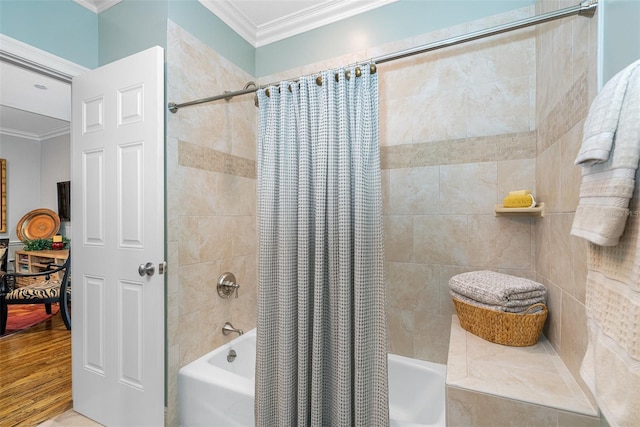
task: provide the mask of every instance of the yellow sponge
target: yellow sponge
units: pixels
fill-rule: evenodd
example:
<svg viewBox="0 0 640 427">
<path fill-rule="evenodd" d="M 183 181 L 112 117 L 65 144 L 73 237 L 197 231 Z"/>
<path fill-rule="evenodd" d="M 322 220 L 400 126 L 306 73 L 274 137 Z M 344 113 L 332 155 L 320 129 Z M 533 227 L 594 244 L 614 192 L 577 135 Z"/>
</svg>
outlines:
<svg viewBox="0 0 640 427">
<path fill-rule="evenodd" d="M 532 191 L 528 190 L 517 190 L 515 191 L 510 191 L 508 195 L 509 196 L 523 196 L 530 195 Z"/>
<path fill-rule="evenodd" d="M 510 195 L 504 198 L 503 203 L 504 208 L 524 208 L 535 207 L 536 203 L 531 193 L 526 195 Z"/>
</svg>

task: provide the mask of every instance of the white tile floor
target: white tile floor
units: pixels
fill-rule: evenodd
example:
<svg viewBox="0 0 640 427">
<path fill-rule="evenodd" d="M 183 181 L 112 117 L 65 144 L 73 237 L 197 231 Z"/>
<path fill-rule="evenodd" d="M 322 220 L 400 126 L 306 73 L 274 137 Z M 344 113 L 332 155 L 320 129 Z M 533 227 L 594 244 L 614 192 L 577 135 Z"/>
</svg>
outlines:
<svg viewBox="0 0 640 427">
<path fill-rule="evenodd" d="M 73 410 L 70 410 L 52 419 L 46 421 L 38 425 L 38 427 L 98 427 L 102 426 L 102 425 L 78 413 Z"/>
</svg>

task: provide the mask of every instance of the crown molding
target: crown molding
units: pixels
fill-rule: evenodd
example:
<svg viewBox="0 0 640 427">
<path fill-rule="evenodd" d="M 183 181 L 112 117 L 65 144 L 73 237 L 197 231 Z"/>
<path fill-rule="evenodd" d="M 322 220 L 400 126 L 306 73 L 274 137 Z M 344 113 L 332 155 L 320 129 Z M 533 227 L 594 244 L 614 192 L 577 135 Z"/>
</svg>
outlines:
<svg viewBox="0 0 640 427">
<path fill-rule="evenodd" d="M 89 70 L 89 69 L 40 49 L 0 33 L 0 59 L 31 70 L 65 81 L 70 82 L 72 78 Z"/>
<path fill-rule="evenodd" d="M 43 133 L 23 132 L 25 131 L 16 130 L 8 128 L 0 128 L 0 135 L 15 137 L 31 140 L 37 141 L 41 141 L 64 135 L 70 134 L 70 126 L 69 124 L 57 129 Z"/>
<path fill-rule="evenodd" d="M 106 10 L 117 4 L 123 0 L 72 0 L 75 2 L 97 14 Z"/>
<path fill-rule="evenodd" d="M 331 0 L 312 8 L 306 9 L 298 13 L 287 16 L 258 26 L 256 39 L 257 39 L 256 47 L 259 47 L 339 21 L 397 1 L 398 0 L 379 0 L 363 2 L 359 1 Z"/>
<path fill-rule="evenodd" d="M 254 47 L 256 47 L 257 41 L 257 33 L 255 24 L 228 1 L 224 0 L 199 0 L 200 3 L 220 19 L 239 35 Z"/>
<path fill-rule="evenodd" d="M 347 0 L 328 0 L 319 5 L 280 18 L 257 26 L 230 1 L 224 0 L 199 0 L 204 6 L 217 16 L 237 33 L 255 47 L 261 47 L 301 33 L 315 29 L 397 1 L 392 0 L 351 1 Z"/>
</svg>

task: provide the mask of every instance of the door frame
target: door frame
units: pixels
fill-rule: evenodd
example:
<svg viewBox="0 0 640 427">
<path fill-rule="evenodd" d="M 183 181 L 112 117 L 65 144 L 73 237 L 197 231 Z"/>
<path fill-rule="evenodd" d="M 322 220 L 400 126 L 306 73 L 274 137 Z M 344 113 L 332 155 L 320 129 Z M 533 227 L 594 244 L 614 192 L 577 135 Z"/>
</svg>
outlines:
<svg viewBox="0 0 640 427">
<path fill-rule="evenodd" d="M 23 68 L 53 78 L 71 85 L 72 78 L 89 70 L 88 68 L 60 57 L 0 33 L 0 60 Z M 16 240 L 9 241 L 9 257 L 12 257 L 15 246 L 22 243 Z M 71 99 L 69 99 L 69 118 L 71 115 Z M 69 127 L 69 136 L 72 130 Z"/>
<path fill-rule="evenodd" d="M 4 60 L 51 77 L 71 84 L 71 78 L 89 70 L 90 69 L 80 65 L 5 35 L 0 33 L 0 59 Z"/>
</svg>

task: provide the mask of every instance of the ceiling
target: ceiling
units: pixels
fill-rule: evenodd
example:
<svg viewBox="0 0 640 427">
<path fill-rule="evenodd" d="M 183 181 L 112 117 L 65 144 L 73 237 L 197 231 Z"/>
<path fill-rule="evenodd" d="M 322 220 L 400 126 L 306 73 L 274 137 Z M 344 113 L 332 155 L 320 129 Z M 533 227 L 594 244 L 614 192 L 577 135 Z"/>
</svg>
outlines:
<svg viewBox="0 0 640 427">
<path fill-rule="evenodd" d="M 255 47 L 259 47 L 393 2 L 398 0 L 198 0 L 208 9 Z M 5 62 L 0 62 L 0 133 L 35 140 L 43 140 L 68 133 L 71 107 L 71 89 L 69 84 Z M 123 0 L 73 0 L 98 14 Z"/>
<path fill-rule="evenodd" d="M 69 123 L 71 111 L 71 88 L 69 84 L 0 60 L 0 133 L 32 140 L 42 140 L 69 133 Z"/>
</svg>

